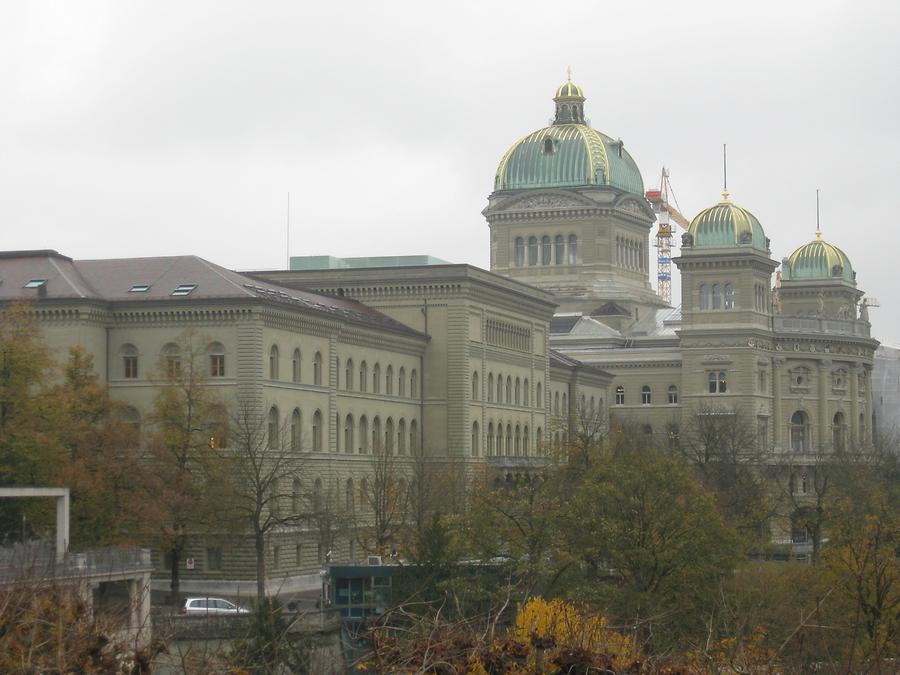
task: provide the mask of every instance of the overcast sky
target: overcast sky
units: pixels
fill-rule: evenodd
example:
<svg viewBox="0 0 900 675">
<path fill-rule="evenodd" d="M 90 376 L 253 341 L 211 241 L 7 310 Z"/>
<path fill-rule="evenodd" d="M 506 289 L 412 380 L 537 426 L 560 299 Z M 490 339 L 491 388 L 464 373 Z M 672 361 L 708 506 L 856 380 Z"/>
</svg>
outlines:
<svg viewBox="0 0 900 675">
<path fill-rule="evenodd" d="M 896 198 L 900 173 L 900 2 L 810 2 L 478 2 L 153 2 L 7 2 L 0 11 L 0 249 L 52 248 L 76 258 L 196 254 L 237 270 L 285 266 L 286 194 L 292 199 L 291 254 L 372 255 L 423 254 L 488 267 L 488 228 L 481 215 L 500 156 L 519 136 L 545 125 L 552 112 L 551 96 L 571 65 L 588 98 L 585 111 L 595 128 L 624 141 L 650 186 L 658 183 L 661 166 L 669 166 L 678 204 L 688 218 L 718 199 L 721 186 L 721 144 L 727 142 L 731 198 L 760 218 L 778 260 L 815 235 L 815 188 L 820 188 L 823 236 L 848 252 L 862 289 L 882 302 L 871 312 L 875 335 L 888 344 L 900 345 L 900 304 L 895 289 L 900 252 Z"/>
</svg>

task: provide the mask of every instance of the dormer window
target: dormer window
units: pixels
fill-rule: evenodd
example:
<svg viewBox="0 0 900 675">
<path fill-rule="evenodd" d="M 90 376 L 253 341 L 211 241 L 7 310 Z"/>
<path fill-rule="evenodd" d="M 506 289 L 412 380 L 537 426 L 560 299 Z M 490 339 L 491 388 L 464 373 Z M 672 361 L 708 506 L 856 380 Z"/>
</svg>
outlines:
<svg viewBox="0 0 900 675">
<path fill-rule="evenodd" d="M 170 294 L 173 296 L 186 296 L 190 294 L 197 286 L 197 284 L 181 284 Z"/>
<path fill-rule="evenodd" d="M 25 288 L 32 289 L 39 288 L 45 285 L 47 280 L 45 279 L 31 279 L 22 287 Z"/>
<path fill-rule="evenodd" d="M 552 138 L 545 138 L 544 143 L 543 150 L 544 154 L 550 155 L 555 153 L 555 147 L 554 142 Z"/>
<path fill-rule="evenodd" d="M 151 287 L 151 284 L 135 284 L 129 289 L 129 293 L 143 293 L 148 292 Z"/>
</svg>

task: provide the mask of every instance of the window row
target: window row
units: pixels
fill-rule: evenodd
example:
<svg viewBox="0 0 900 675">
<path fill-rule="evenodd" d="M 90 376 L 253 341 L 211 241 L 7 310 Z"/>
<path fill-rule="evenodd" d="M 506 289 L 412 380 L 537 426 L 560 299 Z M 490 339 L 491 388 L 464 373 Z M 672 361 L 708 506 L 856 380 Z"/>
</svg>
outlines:
<svg viewBox="0 0 900 675">
<path fill-rule="evenodd" d="M 419 390 L 418 375 L 416 369 L 412 369 L 408 378 L 406 368 L 401 366 L 395 379 L 393 366 L 389 365 L 385 368 L 383 378 L 380 364 L 376 363 L 372 368 L 371 381 L 367 361 L 362 361 L 357 372 L 352 358 L 344 363 L 343 384 L 346 390 L 357 389 L 362 392 L 369 392 L 370 382 L 372 393 L 383 393 L 389 395 L 394 395 L 396 382 L 396 395 L 403 397 L 417 398 Z M 280 380 L 280 351 L 278 345 L 271 345 L 269 353 L 268 375 L 271 380 Z M 303 359 L 300 349 L 294 349 L 291 359 L 291 381 L 300 384 L 303 380 Z M 323 358 L 320 351 L 314 354 L 312 366 L 313 371 L 312 384 L 323 385 Z M 337 363 L 338 377 L 338 386 L 341 385 L 341 368 L 339 359 Z"/>
<path fill-rule="evenodd" d="M 335 428 L 343 432 L 336 434 L 336 448 L 338 452 L 366 454 L 372 451 L 379 452 L 383 450 L 390 454 L 406 455 L 407 451 L 416 452 L 420 446 L 419 427 L 416 420 L 411 420 L 408 425 L 404 417 L 395 423 L 392 417 L 385 419 L 383 427 L 381 417 L 377 415 L 371 419 L 371 428 L 367 415 L 361 415 L 356 422 L 352 413 L 342 417 L 339 412 L 335 417 Z M 303 416 L 298 407 L 292 411 L 289 421 L 283 426 L 278 408 L 274 406 L 269 409 L 267 434 L 269 446 L 273 448 L 285 445 L 295 451 L 302 451 L 311 446 L 313 452 L 324 452 L 323 440 L 327 432 L 324 426 L 324 419 L 320 410 L 316 410 L 312 418 L 311 439 L 303 439 Z"/>
<path fill-rule="evenodd" d="M 531 329 L 496 319 L 487 319 L 485 326 L 485 342 L 489 344 L 504 347 L 530 352 L 532 348 L 532 338 Z"/>
<path fill-rule="evenodd" d="M 717 310 L 722 309 L 729 310 L 735 308 L 736 298 L 735 286 L 731 283 L 726 283 L 722 284 L 716 283 L 710 285 L 702 282 L 699 287 L 699 305 L 701 310 Z"/>
<path fill-rule="evenodd" d="M 217 378 L 226 376 L 226 363 L 224 346 L 218 342 L 211 342 L 200 352 L 186 355 L 182 355 L 182 347 L 175 343 L 167 343 L 160 352 L 156 370 L 166 377 L 171 378 L 178 378 L 182 376 L 182 365 L 185 360 L 191 361 L 194 366 L 202 364 L 203 374 L 208 377 Z M 137 379 L 141 377 L 142 365 L 137 347 L 127 342 L 120 347 L 121 369 L 120 376 L 125 379 Z"/>
<path fill-rule="evenodd" d="M 799 410 L 793 413 L 790 422 L 790 449 L 797 452 L 810 451 L 812 442 L 809 417 L 806 412 Z M 850 442 L 848 426 L 843 412 L 837 412 L 832 416 L 831 432 L 832 436 L 831 440 L 834 451 L 844 451 Z M 861 436 L 865 434 L 865 414 L 860 412 L 858 421 L 859 427 L 859 432 Z"/>
<path fill-rule="evenodd" d="M 382 376 L 381 365 L 376 362 L 372 368 L 370 381 L 369 367 L 364 359 L 360 364 L 357 372 L 352 358 L 348 358 L 344 364 L 343 381 L 344 388 L 349 391 L 357 390 L 361 392 L 383 393 L 389 396 L 395 395 L 395 388 L 394 384 L 396 381 L 396 396 L 406 397 L 409 390 L 409 397 L 418 398 L 418 377 L 416 369 L 412 369 L 408 379 L 405 367 L 401 366 L 395 379 L 394 369 L 392 365 L 387 365 Z M 340 363 L 338 359 L 338 372 L 340 372 Z"/>
<path fill-rule="evenodd" d="M 640 399 L 641 405 L 653 405 L 653 391 L 651 385 L 642 385 L 640 392 Z M 678 393 L 678 387 L 673 384 L 668 386 L 666 393 L 666 400 L 667 404 L 672 405 L 678 404 L 679 400 Z M 626 390 L 624 386 L 620 385 L 615 388 L 615 405 L 625 405 L 626 401 Z"/>
<path fill-rule="evenodd" d="M 535 266 L 539 264 L 544 266 L 570 264 L 576 264 L 577 260 L 578 243 L 576 234 L 571 234 L 567 237 L 558 233 L 552 240 L 550 236 L 544 235 L 539 239 L 535 236 L 528 237 L 527 241 L 522 237 L 516 237 L 514 244 L 514 256 L 515 266 L 522 267 L 526 265 L 526 251 L 527 253 L 527 266 Z"/>
<path fill-rule="evenodd" d="M 485 455 L 489 457 L 494 456 L 538 456 L 543 442 L 543 433 L 541 426 L 537 428 L 533 438 L 530 433 L 529 426 L 507 424 L 497 423 L 490 422 L 487 427 L 487 432 L 485 438 Z M 477 456 L 480 451 L 480 435 L 477 422 L 474 422 L 472 430 L 473 443 L 472 450 L 473 455 Z"/>
<path fill-rule="evenodd" d="M 625 237 L 616 237 L 616 257 L 617 265 L 628 269 L 645 270 L 644 243 L 636 240 Z"/>
<path fill-rule="evenodd" d="M 489 373 L 486 388 L 487 402 L 493 402 L 510 405 L 531 406 L 531 392 L 529 379 L 517 377 L 513 380 L 512 376 L 505 377 L 500 374 Z M 478 371 L 474 371 L 472 378 L 472 399 L 476 401 L 481 399 L 480 379 Z M 543 392 L 542 385 L 539 381 L 535 388 L 534 406 L 538 408 L 543 407 Z"/>
</svg>

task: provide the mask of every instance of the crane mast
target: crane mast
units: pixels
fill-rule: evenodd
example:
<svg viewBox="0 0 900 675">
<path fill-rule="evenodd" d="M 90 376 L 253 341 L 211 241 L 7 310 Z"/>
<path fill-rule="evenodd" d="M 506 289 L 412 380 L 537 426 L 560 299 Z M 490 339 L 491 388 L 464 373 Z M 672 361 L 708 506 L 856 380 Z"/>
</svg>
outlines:
<svg viewBox="0 0 900 675">
<path fill-rule="evenodd" d="M 669 182 L 669 174 L 667 169 L 663 166 L 659 189 L 653 189 L 646 191 L 646 197 L 657 215 L 658 227 L 655 246 L 657 250 L 657 293 L 667 304 L 671 304 L 672 256 L 672 238 L 676 229 L 676 223 L 686 229 L 690 222 L 669 202 L 670 195 L 675 202 L 674 193 Z"/>
</svg>

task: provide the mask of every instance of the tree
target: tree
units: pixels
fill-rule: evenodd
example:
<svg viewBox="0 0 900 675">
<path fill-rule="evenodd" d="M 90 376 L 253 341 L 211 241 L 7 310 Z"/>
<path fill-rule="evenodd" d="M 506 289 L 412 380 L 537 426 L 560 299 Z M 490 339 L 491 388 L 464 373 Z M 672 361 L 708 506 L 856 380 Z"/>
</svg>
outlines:
<svg viewBox="0 0 900 675">
<path fill-rule="evenodd" d="M 774 510 L 768 499 L 761 469 L 764 463 L 756 426 L 742 410 L 723 407 L 703 407 L 690 413 L 683 432 L 673 435 L 670 445 L 675 452 L 695 468 L 703 484 L 713 492 L 728 522 L 742 533 L 741 539 L 751 547 L 759 547 L 768 537 L 768 524 Z"/>
<path fill-rule="evenodd" d="M 683 463 L 656 449 L 625 450 L 604 454 L 569 498 L 564 521 L 566 545 L 571 555 L 587 563 L 590 574 L 583 589 L 585 593 L 615 610 L 619 618 L 640 622 L 678 609 L 681 630 L 698 616 L 690 613 L 691 608 L 700 606 L 712 596 L 718 579 L 730 572 L 736 559 L 736 538 L 723 521 L 712 498 Z M 609 583 L 596 584 L 597 577 Z M 652 619 L 658 629 L 662 622 Z"/>
<path fill-rule="evenodd" d="M 406 525 L 410 495 L 407 480 L 392 449 L 378 439 L 373 445 L 369 463 L 371 472 L 370 477 L 361 493 L 371 517 L 370 541 L 364 542 L 369 550 L 380 555 L 387 553 L 394 540 Z"/>
<path fill-rule="evenodd" d="M 186 330 L 173 347 L 163 355 L 152 417 L 153 430 L 147 443 L 148 457 L 143 485 L 146 504 L 145 523 L 171 565 L 171 597 L 174 609 L 180 604 L 180 588 L 179 565 L 189 537 L 212 527 L 228 511 L 221 508 L 221 493 L 228 484 L 224 479 L 223 464 L 216 449 L 210 447 L 221 418 L 221 405 L 215 400 L 207 383 L 202 340 L 194 330 Z"/>
<path fill-rule="evenodd" d="M 603 446 L 608 425 L 603 408 L 586 406 L 584 402 L 580 402 L 574 414 L 566 417 L 564 433 L 568 436 L 571 426 L 571 434 L 565 447 L 569 466 L 575 469 L 590 467 L 594 459 Z"/>
<path fill-rule="evenodd" d="M 51 396 L 58 407 L 60 441 L 65 450 L 65 459 L 59 467 L 58 483 L 72 489 L 72 535 L 73 545 L 94 546 L 137 542 L 136 524 L 142 517 L 145 505 L 138 500 L 138 487 L 142 473 L 140 450 L 140 430 L 126 417 L 124 405 L 110 398 L 107 388 L 100 383 L 94 368 L 92 356 L 79 347 L 72 347 L 63 369 L 63 382 L 53 388 Z"/>
<path fill-rule="evenodd" d="M 297 508 L 293 485 L 301 478 L 303 465 L 298 448 L 291 447 L 290 438 L 284 425 L 264 414 L 259 406 L 241 398 L 230 418 L 230 429 L 222 453 L 227 465 L 226 473 L 229 481 L 229 501 L 237 518 L 248 526 L 253 536 L 256 565 L 257 604 L 261 606 L 265 602 L 267 581 L 266 556 L 270 534 L 278 528 L 298 525 L 307 516 Z M 291 509 L 284 508 L 290 502 Z"/>
</svg>

